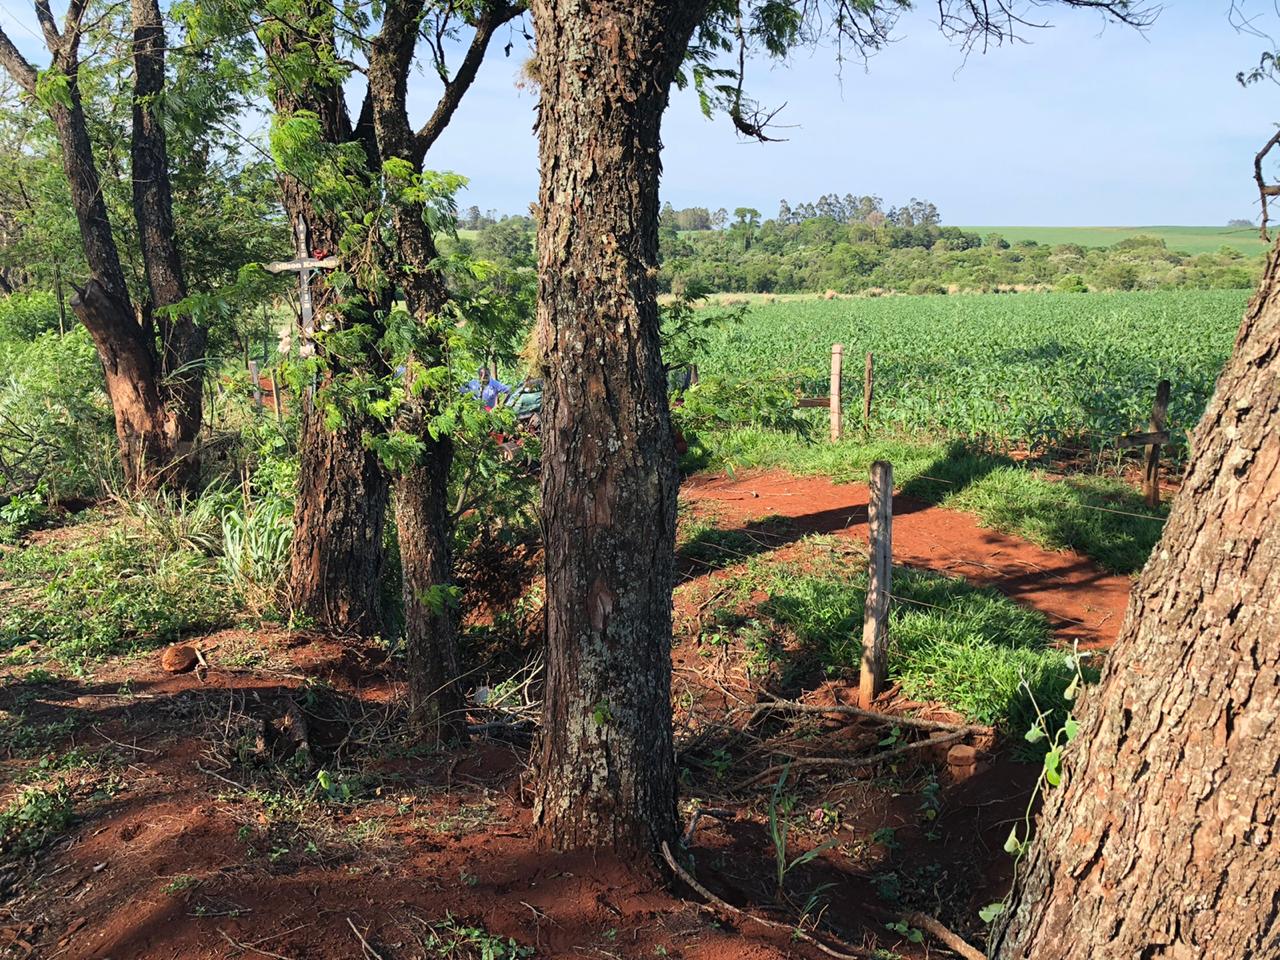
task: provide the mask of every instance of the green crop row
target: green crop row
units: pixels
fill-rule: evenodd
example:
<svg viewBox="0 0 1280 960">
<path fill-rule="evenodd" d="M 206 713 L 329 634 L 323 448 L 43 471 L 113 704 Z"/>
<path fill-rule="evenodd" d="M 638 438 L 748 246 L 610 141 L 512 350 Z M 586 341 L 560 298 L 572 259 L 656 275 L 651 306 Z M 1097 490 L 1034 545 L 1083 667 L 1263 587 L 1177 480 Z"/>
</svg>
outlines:
<svg viewBox="0 0 1280 960">
<path fill-rule="evenodd" d="M 871 430 L 968 437 L 1045 449 L 1085 446 L 1098 452 L 1113 449 L 1115 436 L 1146 428 L 1158 380 L 1171 380 L 1169 427 L 1176 447 L 1185 447 L 1186 433 L 1200 417 L 1232 345 L 1248 295 L 1246 291 L 1169 291 L 1122 293 L 997 295 L 789 301 L 750 306 L 742 320 L 713 329 L 697 357 L 702 376 L 737 382 L 745 393 L 765 382 L 814 397 L 827 394 L 832 343 L 844 343 L 845 426 L 862 427 L 862 376 L 865 352 L 875 354 L 875 382 Z"/>
</svg>

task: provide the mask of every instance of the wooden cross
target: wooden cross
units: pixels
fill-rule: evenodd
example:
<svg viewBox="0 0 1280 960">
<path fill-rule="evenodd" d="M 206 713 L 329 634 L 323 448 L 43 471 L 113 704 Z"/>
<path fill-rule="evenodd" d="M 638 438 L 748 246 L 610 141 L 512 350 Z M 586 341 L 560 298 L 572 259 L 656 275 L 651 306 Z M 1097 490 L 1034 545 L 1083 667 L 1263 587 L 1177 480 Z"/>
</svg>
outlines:
<svg viewBox="0 0 1280 960">
<path fill-rule="evenodd" d="M 268 263 L 263 265 L 263 269 L 272 274 L 295 272 L 299 274 L 299 288 L 302 334 L 299 356 L 308 357 L 314 355 L 314 322 L 312 301 L 309 282 L 311 270 L 334 269 L 340 265 L 337 256 L 320 259 L 311 257 L 308 251 L 306 226 L 303 218 L 299 217 L 296 228 L 297 244 L 297 257 L 293 260 Z"/>
</svg>

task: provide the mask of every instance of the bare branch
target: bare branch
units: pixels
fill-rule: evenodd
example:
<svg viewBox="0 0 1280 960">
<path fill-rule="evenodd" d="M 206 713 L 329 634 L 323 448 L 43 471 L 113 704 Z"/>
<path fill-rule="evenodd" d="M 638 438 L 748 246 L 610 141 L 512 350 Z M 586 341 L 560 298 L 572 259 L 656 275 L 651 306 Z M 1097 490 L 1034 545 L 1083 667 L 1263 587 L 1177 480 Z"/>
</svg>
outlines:
<svg viewBox="0 0 1280 960">
<path fill-rule="evenodd" d="M 1256 155 L 1254 163 L 1255 180 L 1259 191 L 1261 206 L 1260 235 L 1263 242 L 1270 242 L 1267 229 L 1268 223 L 1268 197 L 1280 195 L 1280 186 L 1270 185 L 1265 182 L 1262 166 L 1265 158 L 1280 141 L 1280 131 L 1277 131 Z"/>
<path fill-rule="evenodd" d="M 966 51 L 980 47 L 985 52 L 990 46 L 1019 40 L 1023 30 L 1047 28 L 1047 22 L 1028 19 L 1030 9 L 1042 8 L 1056 4 L 1098 12 L 1110 21 L 1142 30 L 1150 26 L 1161 12 L 1161 6 L 1142 0 L 936 0 L 939 26 L 944 35 L 959 42 Z"/>
<path fill-rule="evenodd" d="M 462 62 L 453 77 L 444 81 L 444 91 L 431 116 L 415 136 L 415 148 L 420 158 L 425 155 L 447 126 L 465 94 L 474 81 L 485 55 L 488 45 L 498 28 L 521 15 L 527 9 L 524 0 L 510 2 L 502 1 L 487 6 L 476 25 L 474 35 Z"/>
<path fill-rule="evenodd" d="M 54 17 L 50 8 L 48 0 L 36 0 L 35 11 L 47 46 L 51 53 L 57 54 L 60 50 L 62 45 L 62 38 L 60 34 Z"/>
<path fill-rule="evenodd" d="M 21 54 L 1 27 L 0 29 L 0 64 L 21 88 L 28 94 L 34 95 L 36 86 L 37 76 L 36 70 Z"/>
</svg>

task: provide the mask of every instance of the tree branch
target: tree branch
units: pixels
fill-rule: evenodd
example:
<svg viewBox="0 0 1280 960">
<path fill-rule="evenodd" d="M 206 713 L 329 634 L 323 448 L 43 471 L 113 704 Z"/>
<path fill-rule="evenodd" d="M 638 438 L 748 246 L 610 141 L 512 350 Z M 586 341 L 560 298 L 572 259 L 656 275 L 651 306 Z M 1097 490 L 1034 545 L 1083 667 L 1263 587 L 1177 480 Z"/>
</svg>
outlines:
<svg viewBox="0 0 1280 960">
<path fill-rule="evenodd" d="M 1265 242 L 1270 242 L 1267 228 L 1269 218 L 1268 197 L 1280 195 L 1280 190 L 1274 185 L 1268 185 L 1265 181 L 1263 170 L 1263 161 L 1274 147 L 1280 142 L 1280 130 L 1267 141 L 1255 157 L 1254 164 L 1255 180 L 1259 191 L 1261 206 L 1260 233 L 1261 239 Z"/>
<path fill-rule="evenodd" d="M 444 80 L 445 89 L 431 116 L 415 136 L 415 149 L 419 158 L 423 158 L 447 126 L 465 94 L 474 81 L 485 55 L 488 45 L 497 29 L 523 13 L 526 7 L 524 0 L 509 2 L 504 1 L 486 7 L 478 22 L 470 45 L 456 73 L 451 80 Z"/>
<path fill-rule="evenodd" d="M 50 8 L 48 0 L 35 0 L 35 11 L 48 49 L 56 56 L 62 45 L 62 38 L 57 27 L 55 19 Z"/>
<path fill-rule="evenodd" d="M 30 95 L 34 95 L 36 86 L 37 76 L 36 70 L 21 54 L 1 27 L 0 30 L 0 63 L 6 71 L 23 90 Z"/>
</svg>

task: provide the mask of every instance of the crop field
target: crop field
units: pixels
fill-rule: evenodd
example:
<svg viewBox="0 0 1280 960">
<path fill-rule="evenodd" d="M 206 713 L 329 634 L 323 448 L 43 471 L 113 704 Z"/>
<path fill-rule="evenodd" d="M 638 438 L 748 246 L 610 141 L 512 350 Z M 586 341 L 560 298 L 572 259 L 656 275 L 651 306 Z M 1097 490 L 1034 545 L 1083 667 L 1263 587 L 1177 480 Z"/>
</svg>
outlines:
<svg viewBox="0 0 1280 960">
<path fill-rule="evenodd" d="M 780 383 L 816 397 L 827 393 L 831 343 L 845 344 L 845 425 L 861 428 L 861 385 L 864 353 L 875 355 L 875 390 L 871 427 L 874 431 L 966 437 L 1043 447 L 1070 444 L 1105 450 L 1118 434 L 1146 429 L 1156 385 L 1162 377 L 1171 380 L 1169 427 L 1176 447 L 1200 416 L 1231 348 L 1248 294 L 1244 290 L 1078 294 L 1041 294 L 784 301 L 747 306 L 743 321 L 714 328 L 698 359 L 702 377 L 737 382 L 747 392 L 752 382 Z"/>
<path fill-rule="evenodd" d="M 1247 255 L 1257 255 L 1266 252 L 1268 245 L 1262 242 L 1256 229 L 1248 227 L 1182 226 L 1093 227 L 1081 226 L 1062 227 L 1044 226 L 964 226 L 964 230 L 976 232 L 983 236 L 996 232 L 1012 243 L 1025 240 L 1051 245 L 1072 243 L 1087 247 L 1107 247 L 1133 236 L 1154 236 L 1164 240 L 1169 249 L 1194 254 L 1215 252 L 1226 245 Z"/>
</svg>

